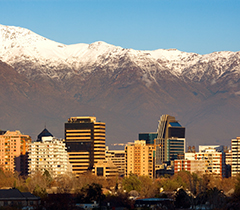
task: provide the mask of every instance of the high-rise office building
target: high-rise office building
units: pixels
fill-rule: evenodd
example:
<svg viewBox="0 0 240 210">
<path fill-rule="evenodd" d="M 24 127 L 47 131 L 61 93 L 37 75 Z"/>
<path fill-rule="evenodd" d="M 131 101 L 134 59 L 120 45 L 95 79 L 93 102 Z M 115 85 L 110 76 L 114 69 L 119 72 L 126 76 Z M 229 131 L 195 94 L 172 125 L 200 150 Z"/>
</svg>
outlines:
<svg viewBox="0 0 240 210">
<path fill-rule="evenodd" d="M 236 138 L 231 140 L 232 157 L 232 163 L 231 172 L 232 176 L 235 176 L 240 173 L 240 137 L 236 137 Z"/>
<path fill-rule="evenodd" d="M 0 135 L 0 164 L 3 169 L 9 171 L 14 172 L 15 170 L 19 172 L 23 175 L 27 175 L 28 173 L 28 155 L 29 145 L 31 142 L 31 138 L 29 135 L 25 135 L 20 132 L 21 131 L 15 130 L 17 131 L 8 131 L 6 132 L 2 135 Z"/>
<path fill-rule="evenodd" d="M 105 160 L 105 122 L 96 122 L 96 117 L 82 116 L 84 117 L 73 117 L 69 118 L 67 123 L 65 123 L 65 140 L 69 156 L 69 160 L 72 165 L 72 171 L 77 175 L 81 174 L 89 170 L 91 171 L 95 163 L 101 160 Z"/>
<path fill-rule="evenodd" d="M 172 162 L 176 159 L 181 159 L 184 157 L 185 149 L 185 128 L 181 126 L 177 120 L 173 116 L 167 115 L 162 115 L 159 122 L 157 133 L 157 137 L 155 141 L 156 151 L 156 165 L 160 165 L 164 163 L 168 163 Z"/>
<path fill-rule="evenodd" d="M 132 173 L 137 175 L 140 176 L 145 175 L 150 177 L 151 179 L 155 176 L 154 172 L 155 166 L 155 146 L 153 145 L 146 145 L 146 141 L 144 140 L 137 140 L 133 143 L 128 143 L 125 148 L 126 167 L 125 176 L 127 176 Z"/>
</svg>

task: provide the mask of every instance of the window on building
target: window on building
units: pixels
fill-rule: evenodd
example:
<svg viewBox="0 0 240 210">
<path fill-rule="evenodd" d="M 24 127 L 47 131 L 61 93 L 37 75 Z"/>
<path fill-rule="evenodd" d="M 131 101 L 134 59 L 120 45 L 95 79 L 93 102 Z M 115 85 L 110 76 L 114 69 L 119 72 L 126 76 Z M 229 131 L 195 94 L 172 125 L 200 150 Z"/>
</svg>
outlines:
<svg viewBox="0 0 240 210">
<path fill-rule="evenodd" d="M 103 167 L 98 167 L 97 170 L 97 176 L 103 176 Z"/>
</svg>

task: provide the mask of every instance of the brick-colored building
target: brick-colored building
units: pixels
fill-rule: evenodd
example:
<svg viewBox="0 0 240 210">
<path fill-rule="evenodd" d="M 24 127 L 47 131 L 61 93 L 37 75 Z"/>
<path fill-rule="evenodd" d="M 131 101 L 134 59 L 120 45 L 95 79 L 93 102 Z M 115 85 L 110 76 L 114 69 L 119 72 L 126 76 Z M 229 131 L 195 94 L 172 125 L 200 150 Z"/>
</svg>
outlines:
<svg viewBox="0 0 240 210">
<path fill-rule="evenodd" d="M 205 173 L 205 161 L 203 160 L 174 160 L 174 173 L 176 173 L 180 171 L 187 171 L 191 173 L 196 173 L 201 174 Z"/>
</svg>

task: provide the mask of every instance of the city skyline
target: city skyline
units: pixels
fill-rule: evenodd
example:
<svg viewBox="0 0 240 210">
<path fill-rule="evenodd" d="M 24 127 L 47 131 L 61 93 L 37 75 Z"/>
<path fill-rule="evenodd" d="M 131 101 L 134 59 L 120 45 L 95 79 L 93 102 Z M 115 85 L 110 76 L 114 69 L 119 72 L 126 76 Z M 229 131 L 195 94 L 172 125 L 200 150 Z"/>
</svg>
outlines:
<svg viewBox="0 0 240 210">
<path fill-rule="evenodd" d="M 220 0 L 222 1 L 192 1 L 188 0 L 176 1 L 120 1 L 116 0 L 112 1 L 88 1 L 84 0 L 80 1 L 43 1 L 39 0 L 31 1 L 9 1 L 1 0 L 0 16 L 1 20 L 0 24 L 12 26 L 18 26 L 30 29 L 36 33 L 55 41 L 65 44 L 90 43 L 97 41 L 102 41 L 125 48 L 130 48 L 138 50 L 145 50 L 166 49 L 175 48 L 181 51 L 192 52 L 203 54 L 207 54 L 216 51 L 239 51 L 240 42 L 238 38 L 240 34 L 240 29 L 236 26 L 240 18 L 238 11 L 240 2 L 232 0 L 228 1 Z"/>
</svg>

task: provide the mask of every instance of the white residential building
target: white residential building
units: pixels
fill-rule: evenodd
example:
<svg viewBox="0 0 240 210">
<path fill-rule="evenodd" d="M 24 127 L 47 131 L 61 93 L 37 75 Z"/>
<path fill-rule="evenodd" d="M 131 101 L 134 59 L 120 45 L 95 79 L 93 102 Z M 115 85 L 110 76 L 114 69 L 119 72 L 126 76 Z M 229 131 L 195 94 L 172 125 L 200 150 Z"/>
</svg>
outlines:
<svg viewBox="0 0 240 210">
<path fill-rule="evenodd" d="M 59 140 L 51 136 L 43 136 L 40 141 L 34 142 L 30 144 L 29 153 L 29 175 L 33 175 L 35 172 L 39 171 L 43 173 L 46 169 L 49 172 L 52 177 L 54 177 L 70 172 L 72 172 L 71 165 L 70 166 L 67 150 L 65 144 L 62 140 Z"/>
</svg>

